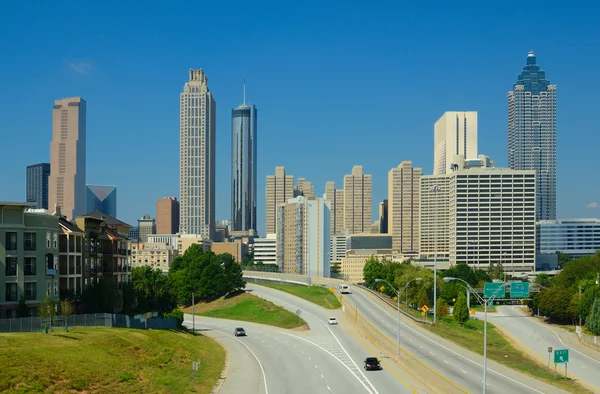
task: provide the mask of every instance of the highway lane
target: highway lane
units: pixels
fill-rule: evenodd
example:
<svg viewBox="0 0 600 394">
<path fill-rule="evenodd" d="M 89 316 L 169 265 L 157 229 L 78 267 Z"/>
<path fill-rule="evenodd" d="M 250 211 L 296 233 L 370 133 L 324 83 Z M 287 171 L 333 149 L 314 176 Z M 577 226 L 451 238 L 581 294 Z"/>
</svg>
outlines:
<svg viewBox="0 0 600 394">
<path fill-rule="evenodd" d="M 481 356 L 463 352 L 443 340 L 439 339 L 403 316 L 400 329 L 400 346 L 432 368 L 456 384 L 470 392 L 478 392 L 482 390 L 483 378 L 483 360 Z M 351 286 L 352 293 L 344 297 L 359 309 L 357 310 L 382 332 L 390 338 L 396 339 L 396 314 L 379 300 L 354 286 Z M 557 390 L 541 382 L 535 381 L 520 374 L 509 370 L 499 372 L 491 368 L 488 359 L 487 392 L 492 393 L 504 394 L 508 392 L 523 393 L 538 393 L 555 391 Z"/>
<path fill-rule="evenodd" d="M 312 303 L 284 292 L 248 283 L 246 288 L 254 294 L 278 304 L 291 311 L 301 310 L 300 314 L 310 327 L 310 331 L 293 334 L 329 352 L 352 371 L 356 379 L 360 380 L 375 394 L 400 393 L 409 393 L 418 391 L 421 387 L 410 387 L 403 381 L 402 377 L 396 376 L 386 368 L 380 371 L 363 371 L 364 359 L 371 355 L 342 325 L 330 326 L 326 323 L 330 316 L 341 317 L 341 311 L 328 311 Z"/>
<path fill-rule="evenodd" d="M 229 320 L 200 317 L 196 316 L 195 323 L 196 329 L 221 341 L 230 354 L 230 364 L 227 378 L 222 388 L 222 393 L 255 393 L 259 394 L 278 393 L 302 394 L 361 393 L 378 394 L 357 377 L 349 368 L 327 352 L 304 339 L 301 331 L 285 330 L 263 325 Z M 239 326 L 246 328 L 248 336 L 235 338 L 233 334 L 234 328 Z M 185 315 L 185 325 L 191 329 L 192 315 Z"/>
<path fill-rule="evenodd" d="M 585 349 L 579 349 L 567 346 L 553 330 L 531 317 L 524 315 L 514 306 L 496 306 L 498 313 L 488 313 L 488 321 L 498 326 L 507 332 L 521 344 L 529 353 L 533 353 L 542 363 L 547 363 L 548 357 L 548 347 L 555 349 L 569 349 L 569 360 L 567 371 L 569 376 L 579 380 L 590 390 L 600 393 L 600 353 Z M 559 364 L 559 373 L 564 374 L 564 370 Z M 552 355 L 550 365 L 554 371 L 553 359 Z M 477 313 L 478 317 L 483 319 L 483 313 Z"/>
</svg>

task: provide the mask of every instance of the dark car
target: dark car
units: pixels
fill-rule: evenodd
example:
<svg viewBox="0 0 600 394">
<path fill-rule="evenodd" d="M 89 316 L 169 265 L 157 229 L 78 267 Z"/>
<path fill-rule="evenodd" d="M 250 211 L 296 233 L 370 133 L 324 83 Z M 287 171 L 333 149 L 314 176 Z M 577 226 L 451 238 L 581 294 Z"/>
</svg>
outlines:
<svg viewBox="0 0 600 394">
<path fill-rule="evenodd" d="M 365 370 L 379 370 L 381 369 L 381 365 L 379 360 L 375 357 L 367 357 L 365 360 L 365 367 L 364 365 Z"/>
<path fill-rule="evenodd" d="M 234 332 L 234 336 L 246 336 L 246 333 L 244 329 L 240 327 L 236 328 L 235 328 Z"/>
</svg>

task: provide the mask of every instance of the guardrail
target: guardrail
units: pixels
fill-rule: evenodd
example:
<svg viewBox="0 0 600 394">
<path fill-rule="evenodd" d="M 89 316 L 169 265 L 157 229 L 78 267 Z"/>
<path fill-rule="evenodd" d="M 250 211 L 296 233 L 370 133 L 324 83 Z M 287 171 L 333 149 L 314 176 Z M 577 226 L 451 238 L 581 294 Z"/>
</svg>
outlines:
<svg viewBox="0 0 600 394">
<path fill-rule="evenodd" d="M 355 284 L 354 286 L 358 287 L 369 292 L 377 297 L 383 301 L 395 310 L 398 310 L 396 305 L 388 300 L 387 299 L 371 289 L 364 286 Z M 400 307 L 399 311 L 404 315 L 419 323 L 433 325 L 433 323 L 427 320 L 419 319 L 413 316 L 409 313 L 401 309 Z"/>
</svg>

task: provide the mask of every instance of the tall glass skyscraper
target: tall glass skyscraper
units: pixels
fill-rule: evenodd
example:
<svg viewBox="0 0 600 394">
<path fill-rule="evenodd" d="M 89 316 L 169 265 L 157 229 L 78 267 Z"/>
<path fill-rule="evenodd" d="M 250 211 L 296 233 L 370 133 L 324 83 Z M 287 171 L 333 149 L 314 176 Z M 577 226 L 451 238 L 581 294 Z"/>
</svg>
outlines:
<svg viewBox="0 0 600 394">
<path fill-rule="evenodd" d="M 50 163 L 42 163 L 38 164 L 27 166 L 26 173 L 26 201 L 29 202 L 36 203 L 36 208 L 49 209 L 48 204 L 48 186 L 50 171 Z"/>
<path fill-rule="evenodd" d="M 533 52 L 529 52 L 526 63 L 515 84 L 512 91 L 508 92 L 508 161 L 510 169 L 525 170 L 536 170 L 536 220 L 556 220 L 556 86 L 551 84 L 546 78 L 546 74 L 536 63 L 536 58 Z"/>
<path fill-rule="evenodd" d="M 117 188 L 113 186 L 86 185 L 86 213 L 97 211 L 101 212 L 116 219 L 117 215 Z"/>
<path fill-rule="evenodd" d="M 244 104 L 232 110 L 232 189 L 231 215 L 233 231 L 242 231 L 257 230 L 256 214 L 257 196 L 257 111 L 254 105 L 246 105 L 245 90 L 244 86 Z"/>
</svg>

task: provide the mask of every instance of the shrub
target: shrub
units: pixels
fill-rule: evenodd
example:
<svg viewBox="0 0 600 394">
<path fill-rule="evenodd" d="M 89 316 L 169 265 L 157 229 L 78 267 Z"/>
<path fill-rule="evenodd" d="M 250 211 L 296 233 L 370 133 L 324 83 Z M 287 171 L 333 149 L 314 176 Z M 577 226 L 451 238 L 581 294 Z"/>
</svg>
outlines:
<svg viewBox="0 0 600 394">
<path fill-rule="evenodd" d="M 440 297 L 437 301 L 437 316 L 439 317 L 443 317 L 448 316 L 449 312 L 449 306 L 445 299 L 444 299 Z"/>
<path fill-rule="evenodd" d="M 163 318 L 168 319 L 168 318 L 172 318 L 176 319 L 178 328 L 181 328 L 184 320 L 184 312 L 179 309 L 176 308 L 171 311 L 173 312 L 163 314 Z"/>
<path fill-rule="evenodd" d="M 453 313 L 454 319 L 461 325 L 468 321 L 470 317 L 467 305 L 466 298 L 465 294 L 461 292 L 458 296 L 458 298 L 454 306 Z"/>
</svg>

